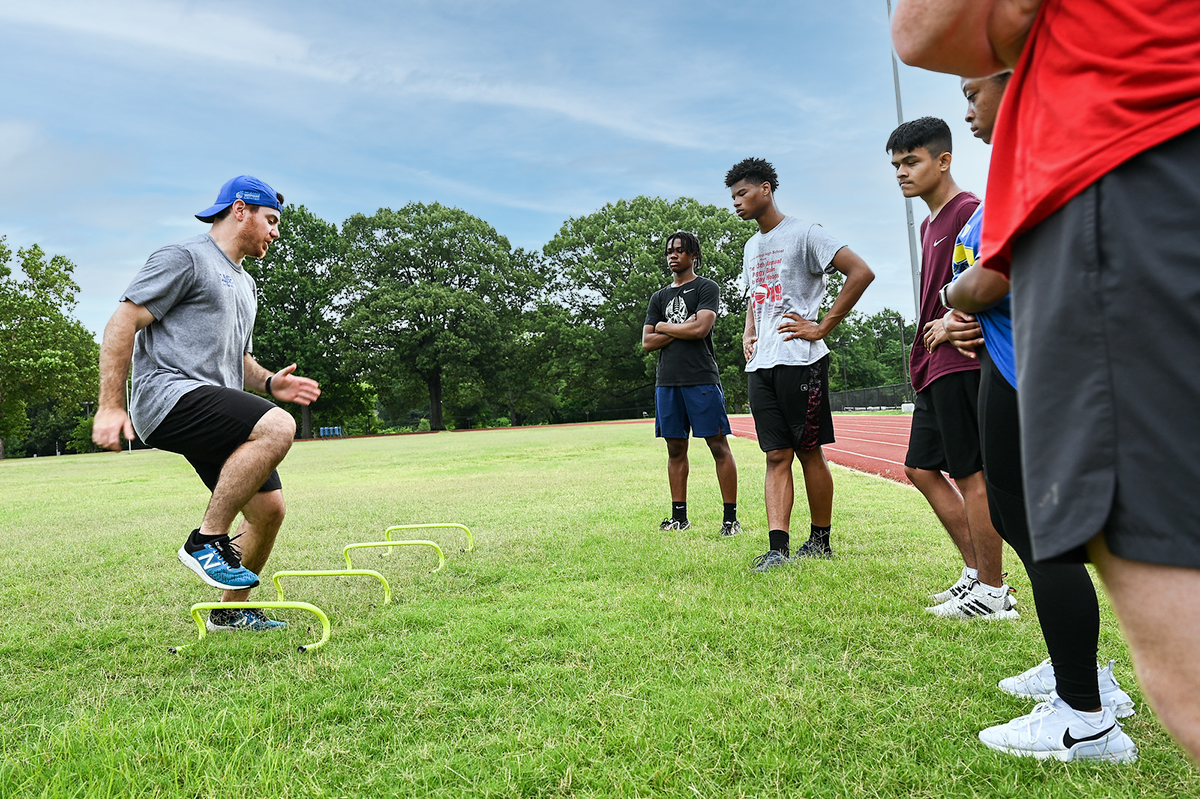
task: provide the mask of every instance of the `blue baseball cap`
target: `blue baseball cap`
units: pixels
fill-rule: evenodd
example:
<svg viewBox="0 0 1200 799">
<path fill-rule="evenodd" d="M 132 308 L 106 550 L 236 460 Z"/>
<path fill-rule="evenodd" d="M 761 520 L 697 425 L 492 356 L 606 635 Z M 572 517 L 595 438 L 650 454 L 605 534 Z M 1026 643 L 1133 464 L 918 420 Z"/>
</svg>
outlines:
<svg viewBox="0 0 1200 799">
<path fill-rule="evenodd" d="M 248 205 L 256 205 L 281 210 L 283 197 L 266 183 L 252 176 L 242 175 L 229 180 L 221 187 L 216 202 L 208 208 L 195 215 L 198 220 L 208 223 L 213 221 L 214 217 L 240 199 Z"/>
</svg>

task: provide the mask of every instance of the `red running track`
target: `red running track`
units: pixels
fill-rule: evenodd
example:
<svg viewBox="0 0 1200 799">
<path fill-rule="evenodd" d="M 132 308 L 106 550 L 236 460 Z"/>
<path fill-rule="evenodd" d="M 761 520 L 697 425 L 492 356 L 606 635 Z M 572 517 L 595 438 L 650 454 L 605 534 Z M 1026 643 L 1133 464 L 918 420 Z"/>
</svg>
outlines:
<svg viewBox="0 0 1200 799">
<path fill-rule="evenodd" d="M 836 442 L 823 447 L 828 460 L 849 468 L 874 474 L 907 484 L 903 463 L 908 444 L 911 415 L 864 414 L 860 415 L 835 414 L 833 418 Z M 758 441 L 753 419 L 750 415 L 730 416 L 731 427 L 735 436 Z"/>
</svg>

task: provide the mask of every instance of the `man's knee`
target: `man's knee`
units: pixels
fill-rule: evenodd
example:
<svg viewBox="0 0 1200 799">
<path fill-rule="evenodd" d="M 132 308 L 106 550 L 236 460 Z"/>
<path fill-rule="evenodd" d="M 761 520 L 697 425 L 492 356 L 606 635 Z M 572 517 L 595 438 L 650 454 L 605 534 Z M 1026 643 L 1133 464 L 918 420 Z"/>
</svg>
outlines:
<svg viewBox="0 0 1200 799">
<path fill-rule="evenodd" d="M 286 514 L 286 506 L 282 490 L 278 490 L 257 493 L 243 509 L 243 514 L 249 522 L 257 527 L 266 528 L 276 528 L 281 525 Z"/>
<path fill-rule="evenodd" d="M 290 446 L 295 437 L 296 423 L 292 416 L 281 408 L 276 407 L 264 414 L 255 425 L 250 436 L 251 440 L 267 438 L 276 441 L 282 445 Z"/>
<path fill-rule="evenodd" d="M 667 446 L 669 458 L 674 459 L 686 457 L 688 450 L 688 439 L 683 439 L 669 438 L 665 439 Z"/>
<path fill-rule="evenodd" d="M 707 437 L 706 442 L 714 458 L 719 461 L 731 456 L 731 453 L 726 436 L 722 435 Z"/>
<path fill-rule="evenodd" d="M 765 453 L 768 467 L 771 468 L 779 468 L 790 465 L 795 455 L 795 450 L 790 448 L 770 450 Z"/>
<path fill-rule="evenodd" d="M 795 450 L 796 458 L 800 461 L 802 465 L 810 465 L 824 463 L 825 461 L 823 450 L 820 446 L 809 449 L 799 449 Z"/>
<path fill-rule="evenodd" d="M 904 468 L 905 475 L 913 485 L 919 488 L 929 485 L 934 479 L 935 474 L 940 474 L 940 472 L 913 467 L 906 464 Z"/>
<path fill-rule="evenodd" d="M 986 485 L 983 472 L 982 470 L 963 477 L 955 478 L 955 483 L 964 497 L 968 495 L 986 497 Z"/>
</svg>

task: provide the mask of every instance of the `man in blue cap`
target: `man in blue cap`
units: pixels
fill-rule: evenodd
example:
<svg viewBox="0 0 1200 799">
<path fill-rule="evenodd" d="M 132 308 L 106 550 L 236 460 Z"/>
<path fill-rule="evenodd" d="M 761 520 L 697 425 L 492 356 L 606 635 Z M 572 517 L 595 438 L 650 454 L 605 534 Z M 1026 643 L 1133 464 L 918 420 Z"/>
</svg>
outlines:
<svg viewBox="0 0 1200 799">
<path fill-rule="evenodd" d="M 244 257 L 262 258 L 278 235 L 283 196 L 259 179 L 243 174 L 222 186 L 215 204 L 195 215 L 200 221 L 213 224 L 209 232 L 154 252 L 127 288 L 105 329 L 100 356 L 101 391 L 93 428 L 93 441 L 112 450 L 137 434 L 148 445 L 184 455 L 213 494 L 202 522 L 178 551 L 179 560 L 210 586 L 224 589 L 223 601 L 246 601 L 269 556 L 285 512 L 277 467 L 295 439 L 295 422 L 287 412 L 248 390 L 286 401 L 308 405 L 321 395 L 317 381 L 295 375 L 296 363 L 272 373 L 252 358 L 252 336 L 257 306 L 255 280 L 241 267 Z M 222 609 L 211 612 L 207 625 L 209 631 L 277 629 L 287 624 L 268 618 L 261 609 Z M 131 359 L 133 363 L 132 399 L 126 412 L 124 387 Z M 244 517 L 233 540 L 228 533 L 238 512 Z"/>
</svg>

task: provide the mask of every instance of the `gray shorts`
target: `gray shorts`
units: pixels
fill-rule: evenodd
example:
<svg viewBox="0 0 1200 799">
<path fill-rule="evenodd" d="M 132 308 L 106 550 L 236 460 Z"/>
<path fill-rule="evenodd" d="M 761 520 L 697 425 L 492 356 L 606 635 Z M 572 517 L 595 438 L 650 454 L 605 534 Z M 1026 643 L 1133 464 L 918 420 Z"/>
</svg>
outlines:
<svg viewBox="0 0 1200 799">
<path fill-rule="evenodd" d="M 1101 532 L 1114 555 L 1136 561 L 1200 569 L 1200 131 L 1199 127 L 1150 150 L 1113 170 L 1015 243 L 1012 261 L 1014 328 L 1026 494 L 1035 558 L 1081 559 L 1081 545 Z"/>
</svg>

